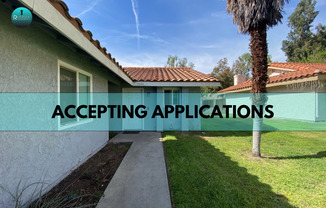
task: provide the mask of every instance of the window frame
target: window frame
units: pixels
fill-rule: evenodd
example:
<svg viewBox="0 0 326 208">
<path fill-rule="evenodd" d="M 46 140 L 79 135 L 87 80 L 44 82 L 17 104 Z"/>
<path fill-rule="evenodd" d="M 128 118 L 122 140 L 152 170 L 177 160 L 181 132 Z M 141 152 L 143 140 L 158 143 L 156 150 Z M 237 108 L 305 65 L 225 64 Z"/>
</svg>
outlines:
<svg viewBox="0 0 326 208">
<path fill-rule="evenodd" d="M 180 98 L 181 89 L 179 88 L 173 87 L 171 88 L 163 88 L 163 102 L 164 106 L 166 105 L 165 102 L 165 91 L 169 90 L 173 91 L 171 93 L 172 99 L 171 97 L 172 103 L 173 104 L 168 104 L 173 106 L 180 105 L 181 103 L 181 96 Z M 174 90 L 178 90 L 180 92 L 176 93 L 178 94 L 178 103 L 176 104 L 173 103 L 173 94 L 174 94 L 173 92 Z"/>
<path fill-rule="evenodd" d="M 76 106 L 80 105 L 79 104 L 79 74 L 82 74 L 89 77 L 90 87 L 90 101 L 89 105 L 93 105 L 93 98 L 92 94 L 93 90 L 93 75 L 90 73 L 65 62 L 58 60 L 57 82 L 58 100 L 58 105 L 60 105 L 60 82 L 61 68 L 66 69 L 64 70 L 75 72 L 76 74 L 76 95 L 77 93 L 76 102 Z M 61 123 L 61 119 L 59 116 L 58 121 L 58 129 L 61 130 L 67 129 L 76 126 L 87 123 L 91 122 L 94 120 L 92 118 L 80 119 L 77 115 L 77 121 L 62 125 Z"/>
</svg>

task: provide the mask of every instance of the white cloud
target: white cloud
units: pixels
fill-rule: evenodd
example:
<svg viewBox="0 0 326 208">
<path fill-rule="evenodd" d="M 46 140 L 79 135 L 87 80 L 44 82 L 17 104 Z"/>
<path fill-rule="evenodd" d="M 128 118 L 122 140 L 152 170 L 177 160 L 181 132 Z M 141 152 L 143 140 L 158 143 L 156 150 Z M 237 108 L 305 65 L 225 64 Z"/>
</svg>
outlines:
<svg viewBox="0 0 326 208">
<path fill-rule="evenodd" d="M 93 1 L 91 5 L 87 8 L 75 16 L 77 16 L 79 18 L 85 14 L 93 10 L 95 6 L 99 3 L 100 3 L 101 0 L 95 0 L 97 1 Z"/>
<path fill-rule="evenodd" d="M 225 39 L 226 40 L 219 41 L 215 43 L 210 44 L 217 47 L 202 47 L 189 44 L 176 47 L 172 50 L 168 47 L 164 49 L 154 51 L 150 50 L 144 51 L 127 51 L 119 52 L 116 56 L 121 64 L 124 66 L 143 66 L 147 67 L 156 66 L 160 67 L 165 65 L 167 60 L 168 55 L 176 55 L 181 58 L 186 57 L 189 62 L 193 62 L 195 65 L 195 69 L 206 74 L 211 73 L 213 69 L 217 64 L 220 59 L 227 57 L 229 62 L 229 66 L 232 67 L 232 63 L 240 56 L 244 53 L 249 51 L 248 46 L 250 40 L 244 39 L 240 39 L 236 41 L 229 40 Z"/>
<path fill-rule="evenodd" d="M 140 35 L 139 26 L 138 11 L 137 12 L 138 8 L 138 5 L 136 0 L 131 0 L 132 8 L 135 18 L 136 30 L 137 30 L 138 42 L 138 49 L 140 45 Z"/>
<path fill-rule="evenodd" d="M 223 11 L 219 11 L 211 13 L 211 17 L 218 18 L 232 18 L 232 15 L 227 14 L 227 13 L 224 9 Z"/>
<path fill-rule="evenodd" d="M 101 36 L 99 39 L 101 42 L 104 41 L 108 40 L 117 42 L 126 41 L 132 39 L 140 39 L 152 42 L 152 43 L 162 45 L 169 45 L 170 43 L 156 35 L 152 35 L 142 34 L 142 35 L 135 33 L 129 33 L 117 30 L 105 30 L 101 32 Z"/>
<path fill-rule="evenodd" d="M 137 53 L 135 54 L 129 54 L 119 58 L 120 63 L 125 67 L 129 66 L 130 67 L 135 67 L 139 66 L 146 67 L 157 67 L 164 66 L 166 62 L 168 56 L 163 53 Z"/>
</svg>

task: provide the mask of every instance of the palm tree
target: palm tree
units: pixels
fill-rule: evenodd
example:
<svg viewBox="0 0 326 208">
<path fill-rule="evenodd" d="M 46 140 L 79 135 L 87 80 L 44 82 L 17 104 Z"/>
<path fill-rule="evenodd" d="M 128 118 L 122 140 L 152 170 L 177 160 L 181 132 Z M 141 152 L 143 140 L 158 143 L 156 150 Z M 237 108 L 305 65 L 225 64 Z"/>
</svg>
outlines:
<svg viewBox="0 0 326 208">
<path fill-rule="evenodd" d="M 285 3 L 290 0 L 227 0 L 227 12 L 233 15 L 233 22 L 238 25 L 239 32 L 246 34 L 250 34 L 250 47 L 252 58 L 252 87 L 251 91 L 254 105 L 266 104 L 267 98 L 264 93 L 267 93 L 266 84 L 268 79 L 267 72 L 268 63 L 267 60 L 268 52 L 266 35 L 267 28 L 271 27 L 281 22 L 282 17 L 282 10 Z M 253 148 L 252 152 L 254 157 L 260 157 L 260 147 L 261 133 L 262 119 L 254 119 L 253 136 Z"/>
</svg>

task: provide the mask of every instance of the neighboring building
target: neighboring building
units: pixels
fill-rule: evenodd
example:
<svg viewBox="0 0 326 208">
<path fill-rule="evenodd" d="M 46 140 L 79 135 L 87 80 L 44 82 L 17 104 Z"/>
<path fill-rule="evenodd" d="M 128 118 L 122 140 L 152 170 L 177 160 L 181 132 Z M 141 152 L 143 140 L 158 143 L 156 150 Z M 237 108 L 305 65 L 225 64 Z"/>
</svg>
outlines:
<svg viewBox="0 0 326 208">
<path fill-rule="evenodd" d="M 280 108 L 285 109 L 278 114 L 278 118 L 296 119 L 300 119 L 312 121 L 326 121 L 326 75 L 326 64 L 300 63 L 269 63 L 268 70 L 269 79 L 267 83 L 267 92 L 271 93 L 269 97 L 269 101 L 278 101 L 279 107 Z M 250 79 L 219 91 L 219 93 L 224 93 L 226 98 L 233 98 L 228 100 L 230 101 L 237 96 L 236 94 L 232 95 L 229 93 L 250 93 L 252 82 L 250 77 Z M 302 116 L 302 111 L 305 111 L 305 116 Z M 291 110 L 288 110 L 290 106 Z"/>
<path fill-rule="evenodd" d="M 270 63 L 268 67 L 268 73 L 269 79 L 267 83 L 267 91 L 271 93 L 288 92 L 288 93 L 297 92 L 315 93 L 316 92 L 326 92 L 326 64 L 297 63 Z M 219 91 L 219 93 L 236 93 L 240 92 L 243 93 L 250 92 L 252 83 L 251 78 L 247 80 L 236 84 L 235 85 Z"/>
<path fill-rule="evenodd" d="M 108 92 L 137 92 L 133 100 L 143 100 L 144 103 L 149 102 L 158 103 L 169 102 L 173 104 L 178 101 L 173 99 L 176 92 L 190 92 L 199 92 L 200 86 L 219 86 L 218 79 L 208 76 L 189 68 L 123 68 L 98 41 L 93 39 L 91 32 L 83 29 L 81 20 L 70 16 L 67 7 L 64 2 L 56 0 L 20 0 L 16 1 L 0 1 L 0 8 L 0 93 L 46 93 L 69 92 L 106 93 L 108 102 L 129 102 L 122 97 L 120 101 L 110 99 Z M 45 182 L 48 190 L 56 184 L 106 144 L 108 140 L 108 131 L 74 132 L 66 128 L 65 131 L 51 131 L 47 132 L 35 131 L 24 132 L 20 131 L 0 131 L 0 185 L 14 192 L 21 181 L 20 189 L 35 182 Z M 200 127 L 200 120 L 190 124 L 182 120 L 159 121 L 142 123 L 132 129 L 138 130 L 155 129 L 160 131 L 164 129 L 177 129 L 184 130 Z M 14 27 L 10 20 L 13 9 L 21 6 L 29 8 L 33 13 L 33 21 L 31 25 L 23 30 Z M 8 193 L 0 188 L 0 207 L 12 207 L 12 200 Z M 26 190 L 22 198 L 23 202 L 27 201 L 34 188 Z M 122 122 L 107 125 L 109 130 L 114 127 L 125 129 Z M 199 102 L 199 98 L 190 96 L 180 100 Z M 82 121 L 76 120 L 74 125 L 85 125 Z M 163 97 L 165 94 L 170 101 L 165 101 Z M 88 102 L 87 98 L 82 98 L 78 100 Z M 69 122 L 65 120 L 61 120 L 61 125 Z M 161 92 L 160 96 L 156 96 L 157 92 Z"/>
</svg>

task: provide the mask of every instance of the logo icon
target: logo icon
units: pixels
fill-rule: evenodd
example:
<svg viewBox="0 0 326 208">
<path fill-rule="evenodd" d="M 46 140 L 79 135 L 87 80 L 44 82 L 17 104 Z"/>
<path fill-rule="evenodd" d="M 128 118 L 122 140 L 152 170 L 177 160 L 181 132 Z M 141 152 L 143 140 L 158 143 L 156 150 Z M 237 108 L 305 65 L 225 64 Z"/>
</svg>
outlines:
<svg viewBox="0 0 326 208">
<path fill-rule="evenodd" d="M 11 16 L 11 20 L 14 25 L 18 28 L 24 28 L 30 25 L 32 21 L 32 13 L 27 8 L 23 7 L 18 7 L 20 8 L 15 9 L 12 14 Z"/>
</svg>

